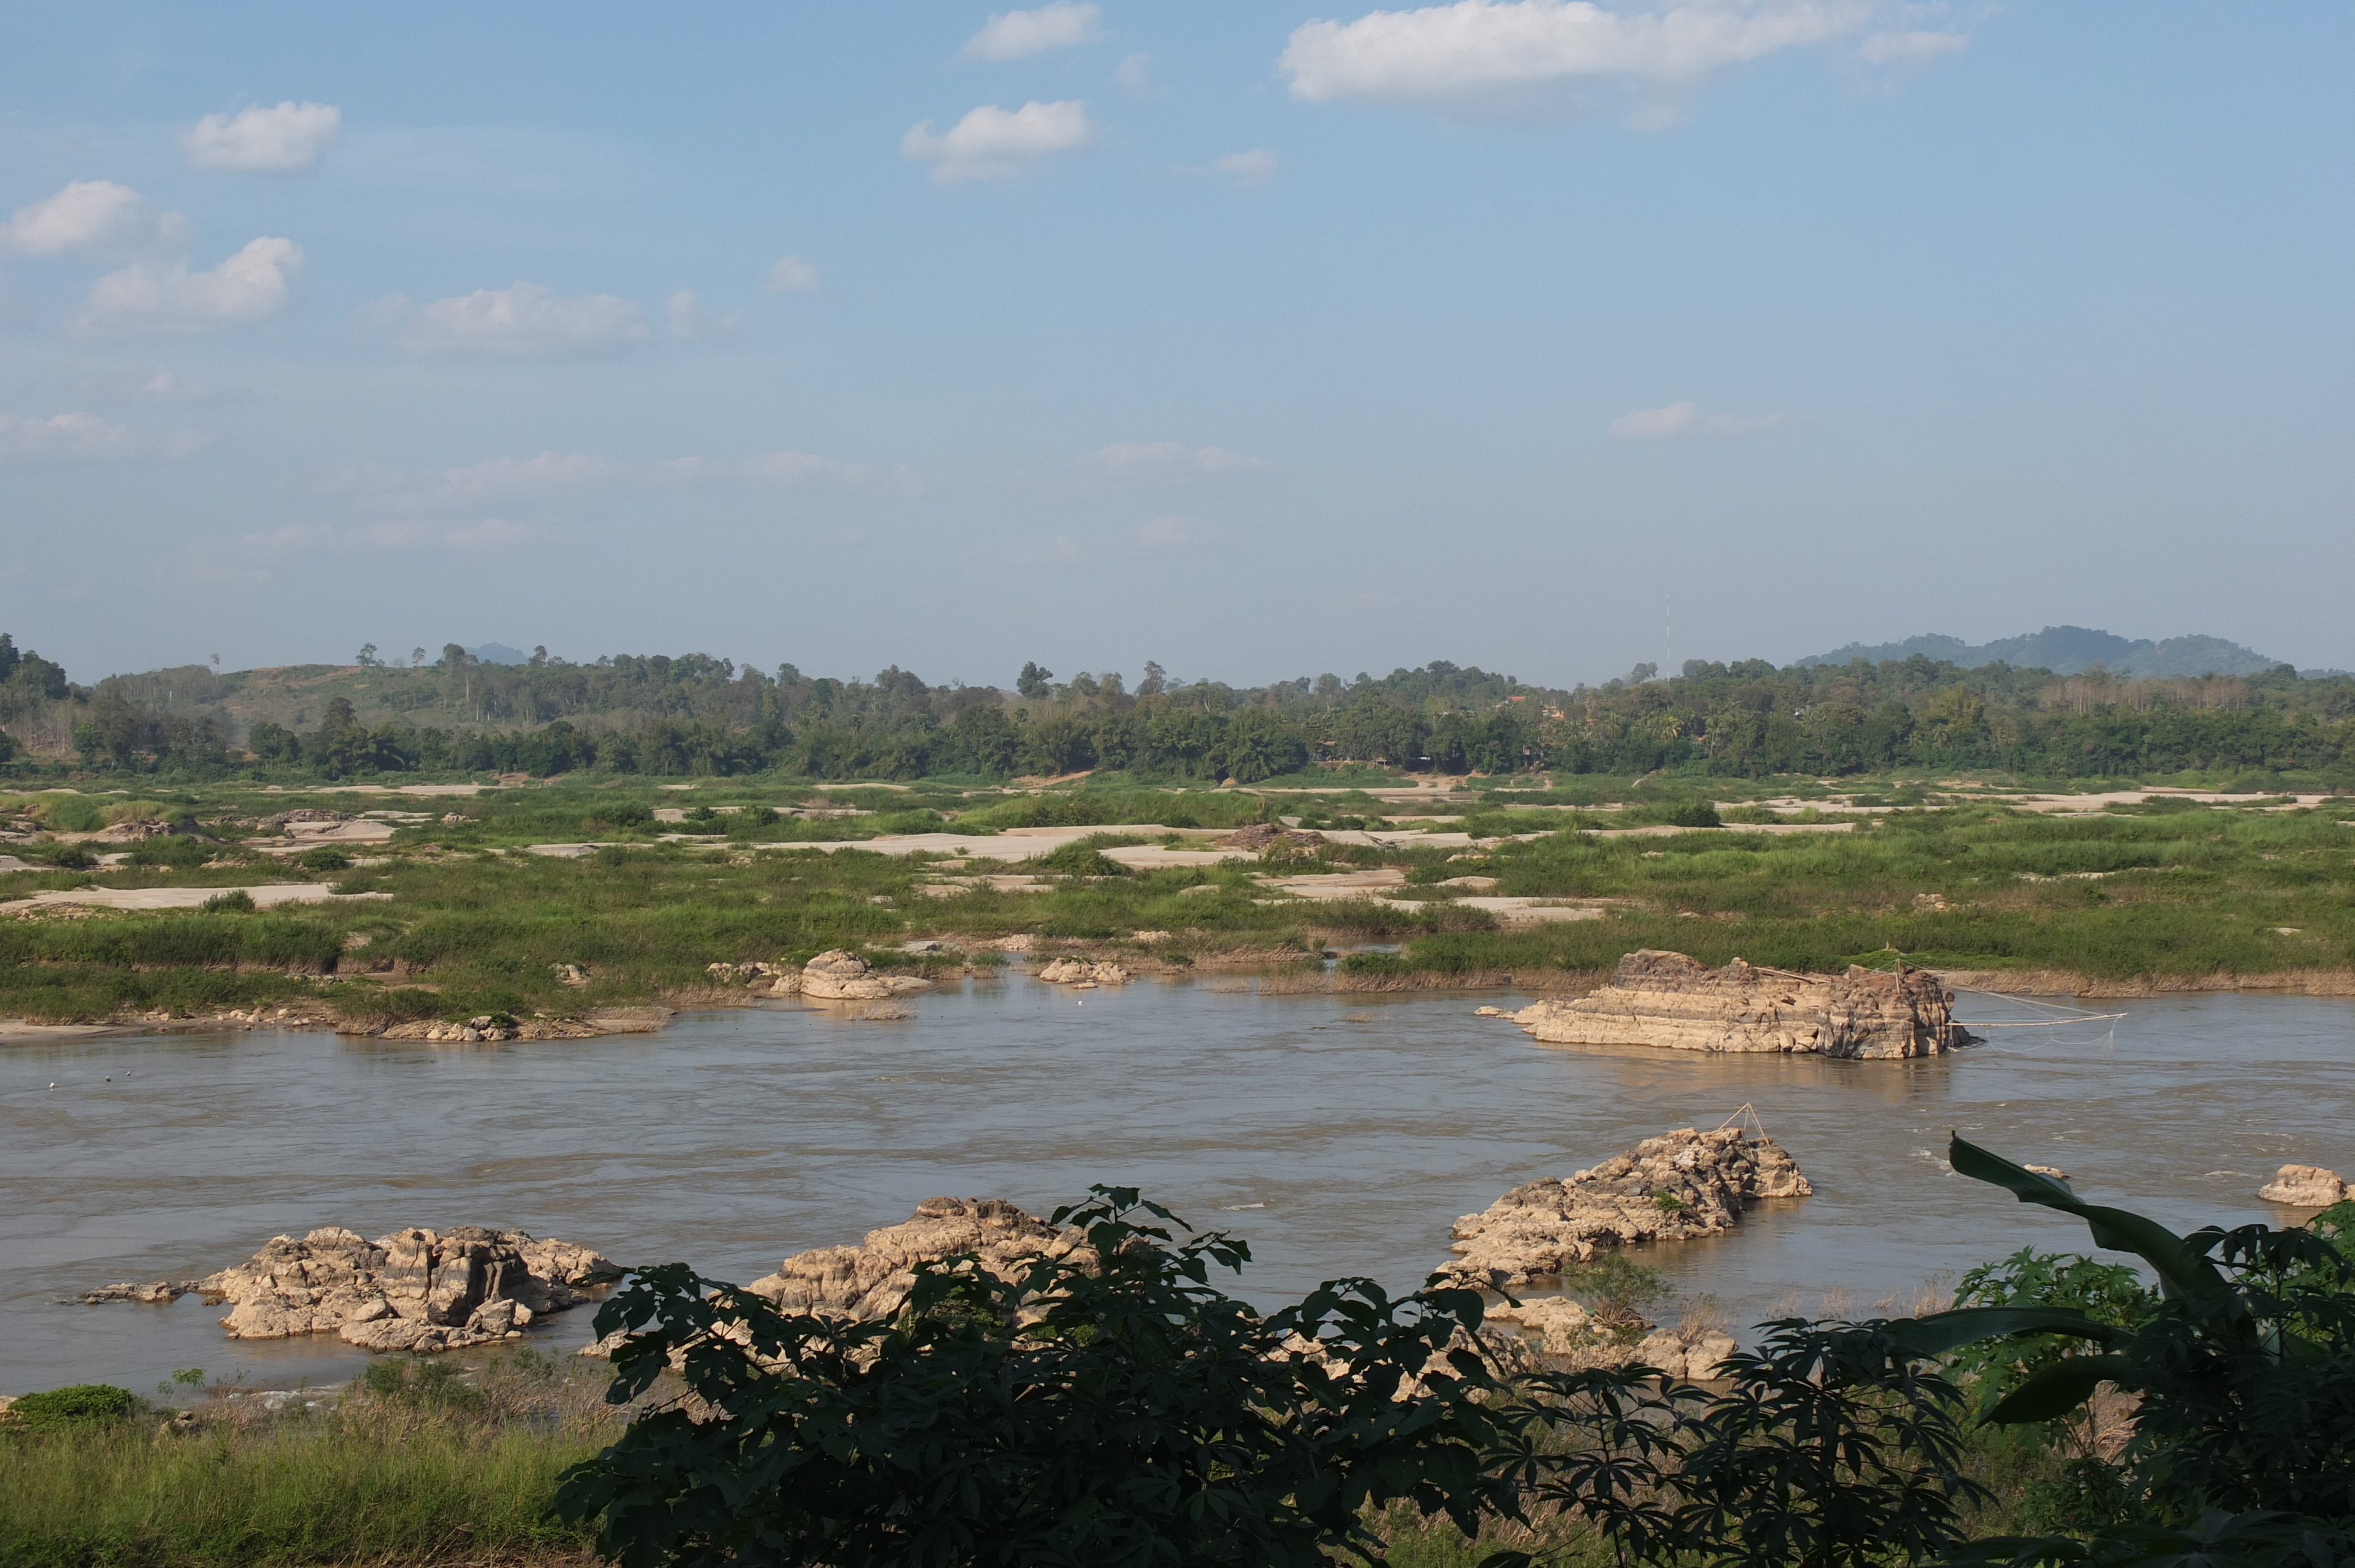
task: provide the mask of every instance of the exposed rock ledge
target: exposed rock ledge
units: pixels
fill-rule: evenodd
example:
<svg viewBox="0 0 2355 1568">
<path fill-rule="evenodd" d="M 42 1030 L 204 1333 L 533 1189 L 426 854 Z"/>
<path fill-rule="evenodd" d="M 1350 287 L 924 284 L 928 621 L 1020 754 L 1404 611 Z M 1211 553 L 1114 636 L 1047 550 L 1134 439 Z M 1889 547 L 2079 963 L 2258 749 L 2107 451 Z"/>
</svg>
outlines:
<svg viewBox="0 0 2355 1568">
<path fill-rule="evenodd" d="M 2275 1181 L 2261 1189 L 2259 1195 L 2263 1200 L 2292 1207 L 2328 1208 L 2354 1195 L 2348 1183 L 2331 1170 L 2309 1165 L 2287 1164 L 2279 1168 Z"/>
<path fill-rule="evenodd" d="M 1952 996 L 1929 971 L 1911 968 L 1883 972 L 1852 965 L 1843 976 L 1815 976 L 1754 967 L 1738 959 L 1715 970 L 1681 953 L 1646 949 L 1625 955 L 1611 983 L 1572 1002 L 1540 1001 L 1515 1014 L 1513 1020 L 1541 1043 L 1569 1044 L 1637 1044 L 1704 1052 L 1812 1054 L 1838 1057 L 1912 1057 L 1939 1054 L 1976 1039 L 1951 1019 Z"/>
<path fill-rule="evenodd" d="M 906 1303 L 919 1262 L 938 1262 L 967 1253 L 977 1254 L 983 1269 L 1001 1278 L 1015 1278 L 1042 1257 L 1063 1257 L 1086 1246 L 1084 1236 L 1075 1230 L 1059 1230 L 1005 1200 L 935 1197 L 922 1202 L 911 1220 L 868 1232 L 860 1245 L 815 1248 L 784 1258 L 777 1272 L 746 1287 L 789 1311 L 866 1320 L 888 1319 Z"/>
<path fill-rule="evenodd" d="M 1511 1190 L 1481 1214 L 1464 1216 L 1452 1230 L 1452 1257 L 1441 1271 L 1464 1284 L 1484 1288 L 1510 1287 L 1558 1276 L 1568 1266 L 1592 1259 L 1599 1248 L 1643 1242 L 1687 1239 L 1732 1229 L 1744 1207 L 1763 1199 L 1809 1195 L 1813 1189 L 1786 1151 L 1770 1139 L 1728 1127 L 1707 1132 L 1684 1128 L 1641 1142 L 1634 1151 L 1564 1179 L 1548 1177 Z"/>
<path fill-rule="evenodd" d="M 167 1301 L 193 1289 L 213 1303 L 229 1302 L 233 1309 L 221 1321 L 233 1339 L 278 1339 L 327 1331 L 367 1350 L 435 1352 L 516 1337 L 537 1318 L 570 1308 L 586 1298 L 574 1288 L 620 1272 L 592 1249 L 523 1233 L 462 1225 L 443 1232 L 410 1227 L 370 1242 L 345 1227 L 322 1227 L 301 1238 L 275 1236 L 248 1262 L 197 1281 L 111 1286 L 84 1294 L 82 1301 Z"/>
</svg>

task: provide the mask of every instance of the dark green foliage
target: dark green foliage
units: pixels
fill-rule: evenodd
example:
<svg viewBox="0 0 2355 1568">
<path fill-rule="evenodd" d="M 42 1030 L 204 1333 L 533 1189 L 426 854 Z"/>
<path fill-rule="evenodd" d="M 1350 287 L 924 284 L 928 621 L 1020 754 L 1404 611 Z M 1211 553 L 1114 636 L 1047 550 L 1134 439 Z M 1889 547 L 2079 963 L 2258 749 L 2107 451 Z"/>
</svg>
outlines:
<svg viewBox="0 0 2355 1568">
<path fill-rule="evenodd" d="M 1660 1271 L 1636 1263 L 1616 1250 L 1605 1250 L 1590 1261 L 1565 1268 L 1561 1279 L 1564 1294 L 1586 1305 L 1604 1329 L 1632 1328 L 1644 1322 L 1645 1310 L 1671 1293 Z"/>
<path fill-rule="evenodd" d="M 1085 876 L 1125 876 L 1130 874 L 1130 868 L 1104 854 L 1092 838 L 1065 844 L 1036 863 L 1043 869 L 1063 874 Z"/>
<path fill-rule="evenodd" d="M 199 906 L 200 914 L 248 914 L 256 912 L 258 906 L 249 893 L 240 887 L 206 898 Z"/>
<path fill-rule="evenodd" d="M 1955 1288 L 1956 1307 L 2004 1308 L 2031 1305 L 2073 1308 L 2098 1321 L 2127 1329 L 2147 1320 L 2160 1298 L 2129 1266 L 2105 1263 L 2082 1255 L 2042 1253 L 2024 1248 L 2000 1262 L 1983 1265 L 1965 1274 Z M 2058 1334 L 2032 1334 L 1971 1342 L 1948 1357 L 1950 1368 L 1979 1391 L 1982 1404 L 1989 1408 L 2042 1369 L 2080 1348 L 2076 1341 Z"/>
<path fill-rule="evenodd" d="M 1476 1292 L 1435 1289 L 1394 1302 L 1369 1280 L 1339 1281 L 1267 1318 L 1208 1285 L 1210 1266 L 1239 1269 L 1249 1249 L 1220 1233 L 1171 1237 L 1172 1215 L 1125 1190 L 1099 1188 L 1094 1202 L 1056 1213 L 1088 1237 L 1079 1257 L 1039 1261 L 1018 1281 L 996 1278 L 969 1259 L 920 1270 L 909 1307 L 896 1322 L 851 1325 L 781 1313 L 765 1298 L 704 1281 L 680 1265 L 647 1270 L 600 1311 L 598 1331 L 631 1330 L 615 1359 L 615 1401 L 649 1388 L 675 1351 L 709 1414 L 698 1421 L 677 1408 L 643 1418 L 608 1452 L 570 1472 L 557 1499 L 563 1518 L 600 1521 L 599 1550 L 628 1568 L 663 1563 L 989 1564 L 1248 1564 L 1254 1568 L 1323 1568 L 1335 1550 L 1372 1555 L 1368 1511 L 1399 1500 L 1473 1531 L 1484 1510 L 1514 1506 L 1481 1455 L 1506 1434 L 1487 1368 L 1458 1342 L 1481 1319 Z M 1415 1397 L 1396 1398 L 1421 1373 Z"/>
<path fill-rule="evenodd" d="M 105 1426 L 127 1420 L 140 1410 L 140 1401 L 130 1391 L 107 1384 L 85 1383 L 18 1396 L 7 1414 L 5 1427 L 16 1427 L 29 1434 L 48 1434 Z"/>
<path fill-rule="evenodd" d="M 329 873 L 351 869 L 352 858 L 340 850 L 324 846 L 302 852 L 292 857 L 291 863 L 304 869 L 318 873 Z"/>
</svg>

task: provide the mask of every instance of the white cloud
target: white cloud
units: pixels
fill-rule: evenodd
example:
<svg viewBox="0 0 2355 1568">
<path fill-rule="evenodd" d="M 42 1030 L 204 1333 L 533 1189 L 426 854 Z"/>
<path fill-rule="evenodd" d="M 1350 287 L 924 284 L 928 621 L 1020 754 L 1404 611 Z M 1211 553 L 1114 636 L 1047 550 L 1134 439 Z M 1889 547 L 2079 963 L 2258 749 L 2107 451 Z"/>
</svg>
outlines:
<svg viewBox="0 0 2355 1568">
<path fill-rule="evenodd" d="M 1056 48 L 1071 47 L 1097 40 L 1102 37 L 1100 7 L 1092 4 L 1053 3 L 1037 8 L 992 15 L 983 27 L 963 48 L 964 57 L 996 61 L 1021 58 Z"/>
<path fill-rule="evenodd" d="M 1953 31 L 1903 30 L 1875 33 L 1863 37 L 1859 46 L 1859 56 L 1870 64 L 1917 64 L 1964 49 L 1969 41 L 1966 35 Z"/>
<path fill-rule="evenodd" d="M 1082 150 L 1094 142 L 1100 128 L 1087 117 L 1083 101 L 1073 100 L 1045 103 L 1030 101 L 1015 111 L 986 104 L 972 110 L 945 134 L 933 133 L 931 121 L 911 127 L 903 137 L 900 150 L 908 159 L 934 164 L 931 177 L 942 184 L 1008 176 L 1023 172 L 1032 161 L 1051 154 Z"/>
<path fill-rule="evenodd" d="M 523 545 L 537 536 L 537 530 L 506 519 L 488 517 L 474 524 L 459 524 L 409 519 L 351 524 L 291 524 L 267 533 L 246 535 L 240 545 L 248 554 L 280 555 L 292 550 L 327 548 L 353 551 L 384 551 L 433 549 L 469 551 Z"/>
<path fill-rule="evenodd" d="M 1263 149 L 1255 149 L 1217 158 L 1210 167 L 1240 186 L 1254 186 L 1263 185 L 1273 178 L 1279 168 L 1279 160 L 1274 153 Z"/>
<path fill-rule="evenodd" d="M 1187 516 L 1173 514 L 1151 520 L 1138 526 L 1135 535 L 1138 546 L 1146 548 L 1180 548 L 1206 543 L 1211 535 L 1203 527 Z"/>
<path fill-rule="evenodd" d="M 770 293 L 813 292 L 822 288 L 822 274 L 816 266 L 794 255 L 786 255 L 774 263 L 765 276 L 762 284 L 763 291 Z"/>
<path fill-rule="evenodd" d="M 130 430 L 83 412 L 29 418 L 0 414 L 0 464 L 30 464 L 99 461 L 134 456 L 135 445 Z"/>
<path fill-rule="evenodd" d="M 210 270 L 191 272 L 185 258 L 166 263 L 137 262 L 95 281 L 74 324 L 86 335 L 116 336 L 194 334 L 254 323 L 279 313 L 290 302 L 293 284 L 304 263 L 303 248 L 284 238 L 259 238 Z"/>
<path fill-rule="evenodd" d="M 288 101 L 272 107 L 251 105 L 233 116 L 219 113 L 205 116 L 179 137 L 186 160 L 194 168 L 243 172 L 296 172 L 311 168 L 340 132 L 340 111 L 336 106 Z"/>
<path fill-rule="evenodd" d="M 1633 410 L 1612 421 L 1607 429 L 1613 438 L 1624 440 L 1643 440 L 1700 437 L 1732 437 L 1756 434 L 1793 423 L 1792 417 L 1785 412 L 1753 417 L 1707 412 L 1692 401 L 1679 401 L 1660 408 Z"/>
<path fill-rule="evenodd" d="M 666 317 L 669 334 L 673 339 L 709 342 L 733 342 L 742 337 L 746 324 L 745 313 L 741 310 L 716 316 L 703 312 L 697 291 L 685 290 L 673 292 L 666 304 Z"/>
<path fill-rule="evenodd" d="M 1189 448 L 1175 441 L 1116 443 L 1101 449 L 1089 459 L 1091 464 L 1109 473 L 1162 479 L 1233 476 L 1268 471 L 1274 466 L 1267 461 L 1214 446 Z"/>
<path fill-rule="evenodd" d="M 560 299 L 547 286 L 520 281 L 506 290 L 478 290 L 470 294 L 434 302 L 419 309 L 398 337 L 400 347 L 418 355 L 504 358 L 545 358 L 609 355 L 623 352 L 651 337 L 641 305 L 606 293 Z"/>
<path fill-rule="evenodd" d="M 17 209 L 0 234 L 0 249 L 34 256 L 54 256 L 69 252 L 120 253 L 155 245 L 185 243 L 187 225 L 181 214 L 155 214 L 135 189 L 109 181 L 72 181 L 52 196 Z"/>
<path fill-rule="evenodd" d="M 735 467 L 743 481 L 756 489 L 828 487 L 903 497 L 913 496 L 922 489 L 922 476 L 908 468 L 879 469 L 867 464 L 842 461 L 796 450 L 787 450 L 745 457 Z M 693 466 L 687 477 L 698 477 L 703 471 L 702 459 L 687 459 L 667 466 L 683 471 Z"/>
<path fill-rule="evenodd" d="M 1140 95 L 1153 94 L 1159 90 L 1149 75 L 1149 57 L 1143 53 L 1132 53 L 1124 58 L 1113 72 L 1112 80 L 1125 91 Z"/>
<path fill-rule="evenodd" d="M 1656 89 L 1689 86 L 1719 70 L 1786 49 L 1824 43 L 1861 31 L 1879 9 L 1878 0 L 1668 0 L 1656 7 L 1614 11 L 1586 0 L 1461 0 L 1409 11 L 1374 11 L 1350 23 L 1315 19 L 1295 29 L 1279 61 L 1295 98 L 1310 101 L 1360 100 L 1470 113 L 1512 111 L 1559 101 L 1588 83 L 1611 79 Z"/>
</svg>

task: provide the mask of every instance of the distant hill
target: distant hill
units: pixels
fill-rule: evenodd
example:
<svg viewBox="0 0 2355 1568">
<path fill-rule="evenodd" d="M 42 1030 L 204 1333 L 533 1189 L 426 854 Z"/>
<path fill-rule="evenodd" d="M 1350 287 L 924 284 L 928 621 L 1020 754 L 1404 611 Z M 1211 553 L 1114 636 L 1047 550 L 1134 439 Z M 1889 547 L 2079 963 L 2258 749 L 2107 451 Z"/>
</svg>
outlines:
<svg viewBox="0 0 2355 1568">
<path fill-rule="evenodd" d="M 2202 674 L 2256 675 L 2283 662 L 2236 643 L 2211 636 L 2191 635 L 2157 641 L 2126 639 L 2107 631 L 2066 625 L 2048 627 L 2038 632 L 1973 645 L 1949 635 L 1927 634 L 1884 645 L 1851 644 L 1829 652 L 1799 659 L 1797 665 L 1843 664 L 1859 657 L 1870 662 L 1906 659 L 1918 653 L 1933 661 L 1948 661 L 1966 668 L 2000 662 L 2017 668 L 2045 668 L 2062 674 L 2080 673 L 2097 662 L 2115 673 L 2130 673 L 2147 678 L 2199 676 Z"/>
<path fill-rule="evenodd" d="M 494 641 L 465 650 L 480 663 L 494 664 L 524 665 L 529 663 L 529 655 L 517 649 Z"/>
</svg>

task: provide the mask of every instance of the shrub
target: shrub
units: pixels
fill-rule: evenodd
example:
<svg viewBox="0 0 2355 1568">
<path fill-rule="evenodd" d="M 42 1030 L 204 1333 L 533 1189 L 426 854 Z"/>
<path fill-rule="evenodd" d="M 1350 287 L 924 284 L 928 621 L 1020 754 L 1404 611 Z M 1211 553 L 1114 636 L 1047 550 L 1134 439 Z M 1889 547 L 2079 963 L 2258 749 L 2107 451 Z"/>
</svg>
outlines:
<svg viewBox="0 0 2355 1568">
<path fill-rule="evenodd" d="M 1092 842 L 1082 840 L 1067 844 L 1036 863 L 1044 869 L 1066 874 L 1091 876 L 1127 876 L 1131 869 L 1106 855 Z"/>
<path fill-rule="evenodd" d="M 305 870 L 321 873 L 337 872 L 349 869 L 353 863 L 351 857 L 336 848 L 324 846 L 305 851 L 291 858 L 293 863 Z"/>
<path fill-rule="evenodd" d="M 250 895 L 244 888 L 234 888 L 208 898 L 199 905 L 199 912 L 207 914 L 244 914 L 257 912 L 258 906 Z"/>
<path fill-rule="evenodd" d="M 126 1389 L 101 1383 L 84 1383 L 20 1396 L 9 1409 L 10 1425 L 19 1425 L 24 1431 L 39 1434 L 58 1433 L 104 1426 L 126 1420 L 137 1413 L 141 1402 Z"/>
</svg>

